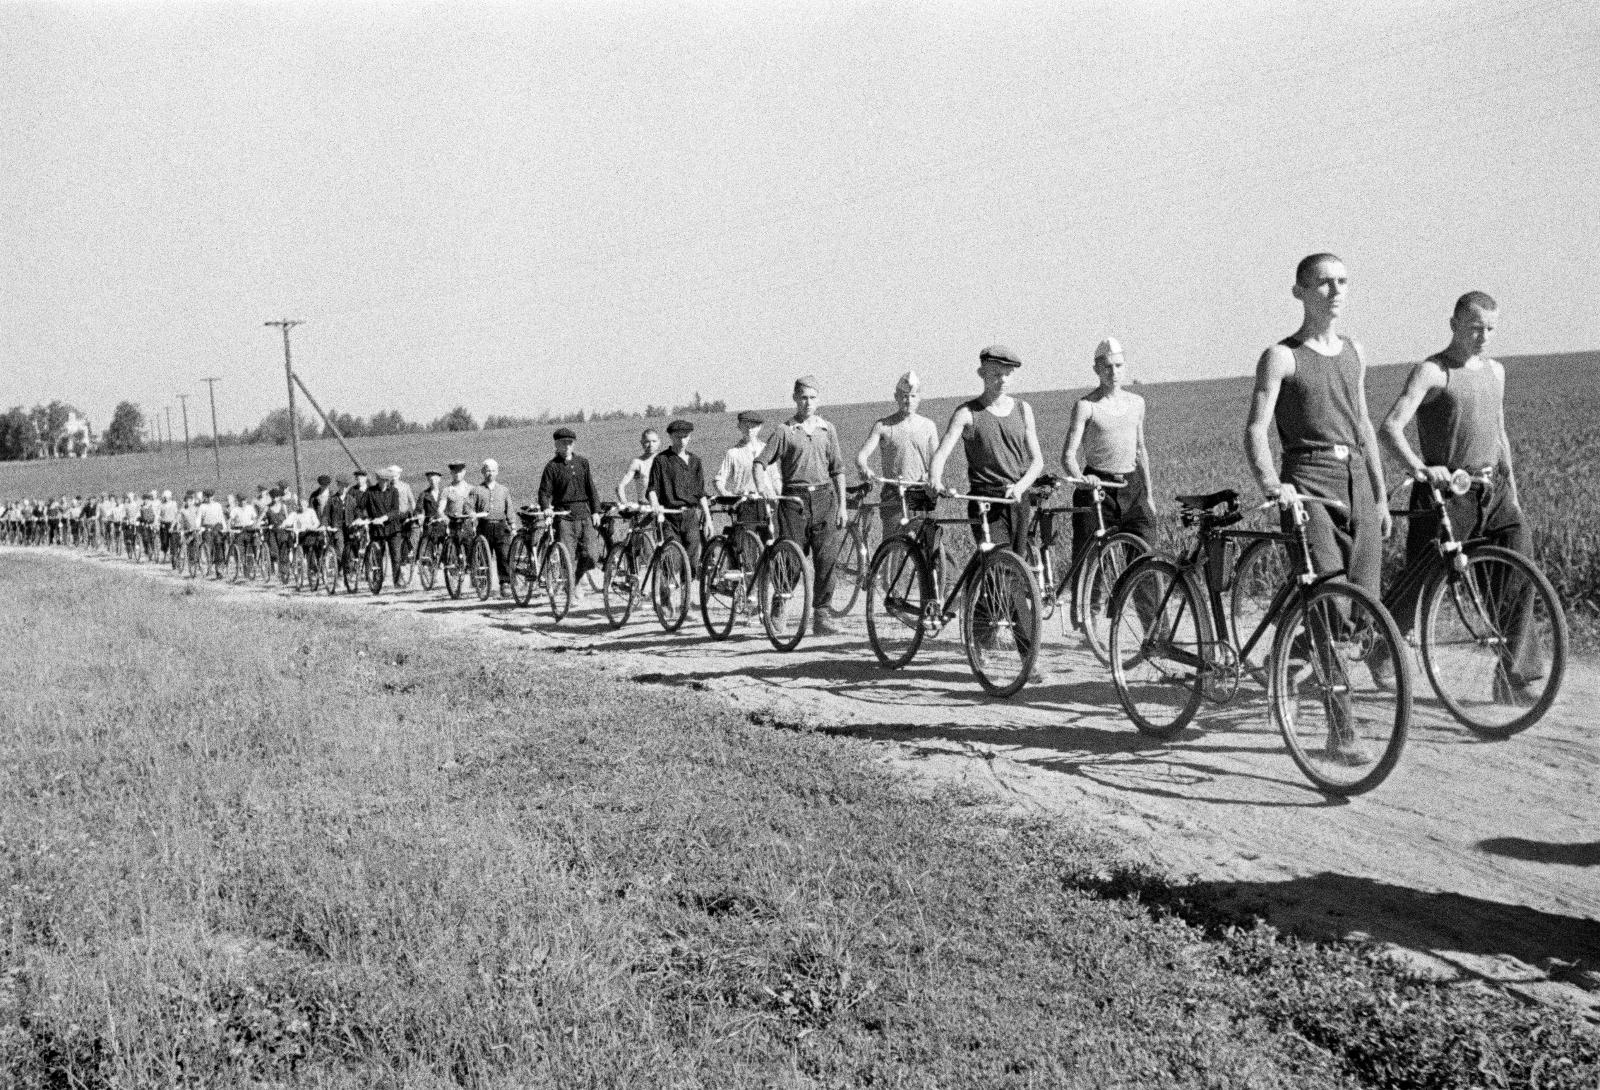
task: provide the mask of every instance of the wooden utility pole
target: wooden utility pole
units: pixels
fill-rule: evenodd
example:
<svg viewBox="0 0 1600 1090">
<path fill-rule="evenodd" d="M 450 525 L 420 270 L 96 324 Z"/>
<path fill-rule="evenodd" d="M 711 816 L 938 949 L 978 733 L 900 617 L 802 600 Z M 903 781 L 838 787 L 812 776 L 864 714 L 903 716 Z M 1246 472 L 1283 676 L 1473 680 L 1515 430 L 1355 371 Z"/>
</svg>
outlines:
<svg viewBox="0 0 1600 1090">
<path fill-rule="evenodd" d="M 282 333 L 289 414 L 288 428 L 290 432 L 294 465 L 296 498 L 303 497 L 301 467 L 299 449 L 299 432 L 295 393 L 295 385 L 291 359 L 289 330 L 296 325 L 303 324 L 301 320 L 283 319 L 264 323 L 268 327 L 276 326 L 281 328 Z"/>
<path fill-rule="evenodd" d="M 186 465 L 192 465 L 192 459 L 190 451 L 190 435 L 187 420 L 187 394 L 180 394 L 176 395 L 181 402 L 182 412 L 182 418 L 185 435 L 185 447 Z"/>
<path fill-rule="evenodd" d="M 210 399 L 213 444 L 216 467 L 216 475 L 219 485 L 221 481 L 220 456 L 220 445 L 218 435 L 215 400 L 214 383 L 220 379 L 216 377 L 208 377 L 201 380 L 208 384 Z"/>
<path fill-rule="evenodd" d="M 172 426 L 170 405 L 165 406 L 166 428 L 166 445 L 170 446 L 172 441 Z"/>
</svg>

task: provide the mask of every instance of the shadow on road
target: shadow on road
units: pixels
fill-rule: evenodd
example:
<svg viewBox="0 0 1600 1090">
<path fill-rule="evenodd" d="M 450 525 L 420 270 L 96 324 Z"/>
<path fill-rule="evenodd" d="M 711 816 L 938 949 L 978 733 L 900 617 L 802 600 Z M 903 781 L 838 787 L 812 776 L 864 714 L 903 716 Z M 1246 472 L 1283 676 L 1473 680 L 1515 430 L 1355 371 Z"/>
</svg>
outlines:
<svg viewBox="0 0 1600 1090">
<path fill-rule="evenodd" d="M 1477 848 L 1491 854 L 1533 862 L 1582 867 L 1600 866 L 1600 841 L 1560 843 L 1531 840 L 1518 837 L 1495 837 L 1478 841 Z"/>
</svg>

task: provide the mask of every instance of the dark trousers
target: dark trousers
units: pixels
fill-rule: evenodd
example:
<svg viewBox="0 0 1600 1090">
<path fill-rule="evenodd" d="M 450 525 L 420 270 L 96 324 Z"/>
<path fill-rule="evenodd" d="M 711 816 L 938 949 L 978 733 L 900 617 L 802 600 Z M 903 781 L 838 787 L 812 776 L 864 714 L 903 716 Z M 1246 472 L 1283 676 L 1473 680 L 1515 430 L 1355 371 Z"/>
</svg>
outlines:
<svg viewBox="0 0 1600 1090">
<path fill-rule="evenodd" d="M 481 524 L 481 532 L 488 541 L 494 552 L 499 579 L 503 590 L 509 587 L 510 574 L 509 563 L 509 552 L 513 533 L 508 521 L 500 520 L 484 520 Z"/>
<path fill-rule="evenodd" d="M 381 535 L 374 535 L 373 541 L 381 545 L 387 553 L 390 565 L 390 577 L 397 580 L 400 569 L 401 559 L 402 533 L 395 529 Z"/>
<path fill-rule="evenodd" d="M 1151 540 L 1153 525 L 1148 486 L 1143 471 L 1137 467 L 1128 474 L 1113 473 L 1094 468 L 1085 469 L 1085 474 L 1095 476 L 1104 481 L 1124 484 L 1123 488 L 1106 490 L 1100 509 L 1107 532 L 1129 532 L 1147 543 Z M 1072 514 L 1072 563 L 1076 562 L 1092 540 L 1098 524 L 1093 511 L 1083 511 Z M 1094 502 L 1093 490 L 1080 488 L 1073 493 L 1072 507 L 1091 507 Z"/>
<path fill-rule="evenodd" d="M 1531 537 L 1518 504 L 1513 500 L 1509 481 L 1501 474 L 1487 485 L 1476 484 L 1464 495 L 1446 498 L 1445 507 L 1457 540 L 1489 543 L 1531 558 Z M 1528 679 L 1544 676 L 1543 651 L 1538 640 L 1527 635 L 1533 604 L 1532 587 L 1495 585 L 1485 588 L 1502 614 L 1496 619 L 1510 647 L 1510 660 L 1501 667 Z M 1408 521 L 1406 553 L 1407 567 L 1436 554 L 1435 543 L 1442 523 L 1429 488 L 1418 485 L 1411 489 L 1410 511 L 1417 512 Z M 1414 584 L 1393 602 L 1394 616 L 1404 632 L 1410 630 L 1416 611 L 1421 584 Z"/>
<path fill-rule="evenodd" d="M 1377 596 L 1381 594 L 1382 526 L 1383 499 L 1375 494 L 1362 454 L 1353 450 L 1348 460 L 1340 461 L 1327 452 L 1311 452 L 1285 456 L 1279 478 L 1307 495 L 1336 500 L 1346 505 L 1345 511 L 1316 504 L 1307 504 L 1307 537 L 1315 569 L 1319 573 L 1343 570 L 1350 581 Z M 1293 529 L 1290 512 L 1283 512 L 1282 527 L 1286 533 Z M 1291 564 L 1298 567 L 1300 557 L 1291 557 Z"/>
<path fill-rule="evenodd" d="M 787 499 L 779 505 L 779 529 L 781 538 L 794 541 L 810 556 L 814 569 L 813 592 L 813 608 L 819 610 L 826 608 L 831 602 L 834 586 L 834 570 L 836 546 L 838 498 L 831 484 L 809 492 L 793 492 L 785 494 L 798 500 L 799 504 Z"/>
<path fill-rule="evenodd" d="M 574 560 L 574 576 L 579 577 L 590 570 L 601 566 L 604 561 L 605 547 L 592 523 L 592 511 L 587 503 L 574 503 L 568 509 L 570 517 L 556 520 L 556 536 L 561 543 L 566 545 Z M 691 550 L 691 560 L 697 555 Z"/>
<path fill-rule="evenodd" d="M 688 555 L 691 572 L 698 573 L 702 549 L 702 514 L 698 507 L 688 507 L 681 514 L 665 515 L 663 521 L 663 534 L 665 540 L 675 540 L 682 544 Z"/>
</svg>

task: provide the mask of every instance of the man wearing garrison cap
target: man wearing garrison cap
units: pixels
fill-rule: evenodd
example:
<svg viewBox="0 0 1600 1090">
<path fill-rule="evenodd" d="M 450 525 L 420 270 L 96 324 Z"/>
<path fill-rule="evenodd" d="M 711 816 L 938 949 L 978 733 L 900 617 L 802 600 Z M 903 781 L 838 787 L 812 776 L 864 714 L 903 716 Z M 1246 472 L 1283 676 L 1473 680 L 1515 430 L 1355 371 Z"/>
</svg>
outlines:
<svg viewBox="0 0 1600 1090">
<path fill-rule="evenodd" d="M 543 469 L 537 494 L 537 505 L 542 509 L 552 508 L 568 512 L 570 517 L 555 520 L 557 539 L 566 545 L 575 562 L 575 577 L 579 579 L 587 572 L 600 566 L 604 559 L 604 549 L 597 532 L 600 521 L 599 501 L 588 460 L 572 451 L 577 435 L 571 427 L 561 426 L 552 434 L 556 453 Z M 580 581 L 573 586 L 573 595 L 582 595 Z"/>
<path fill-rule="evenodd" d="M 1124 387 L 1125 362 L 1122 344 L 1115 338 L 1107 337 L 1096 347 L 1093 366 L 1099 386 L 1074 404 L 1060 462 L 1070 478 L 1121 486 L 1104 492 L 1099 511 L 1108 530 L 1131 533 L 1148 544 L 1153 530 L 1154 506 L 1148 455 L 1145 443 L 1145 400 Z M 1093 488 L 1081 488 L 1074 495 L 1072 554 L 1074 562 L 1088 545 L 1100 525 L 1095 516 Z"/>
<path fill-rule="evenodd" d="M 915 371 L 908 371 L 899 378 L 894 390 L 895 412 L 875 422 L 856 458 L 863 479 L 927 483 L 934 453 L 938 446 L 938 431 L 933 421 L 917 412 L 921 398 L 921 381 Z M 933 511 L 937 501 L 929 489 L 885 482 L 880 495 L 880 512 L 883 540 L 901 532 L 901 499 L 904 495 L 906 512 L 913 520 L 906 532 L 917 532 L 923 516 Z M 871 460 L 875 453 L 881 457 L 882 474 L 873 472 Z"/>
<path fill-rule="evenodd" d="M 778 505 L 781 536 L 798 543 L 811 557 L 814 571 L 812 627 L 818 635 L 836 635 L 841 633 L 828 611 L 834 585 L 837 537 L 847 521 L 845 470 L 835 427 L 816 413 L 820 398 L 816 377 L 808 374 L 796 379 L 792 393 L 797 412 L 778 428 L 757 460 L 768 467 L 776 466 L 784 495 L 792 500 Z"/>
</svg>

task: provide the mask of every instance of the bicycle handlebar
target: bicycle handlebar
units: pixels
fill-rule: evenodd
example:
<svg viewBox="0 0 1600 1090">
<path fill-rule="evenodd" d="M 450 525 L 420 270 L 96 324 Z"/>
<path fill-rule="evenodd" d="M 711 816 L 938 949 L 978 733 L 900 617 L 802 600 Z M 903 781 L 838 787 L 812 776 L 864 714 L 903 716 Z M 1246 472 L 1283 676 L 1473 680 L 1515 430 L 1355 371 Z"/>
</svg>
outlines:
<svg viewBox="0 0 1600 1090">
<path fill-rule="evenodd" d="M 944 494 L 949 498 L 959 501 L 975 502 L 981 505 L 1014 505 L 1019 502 L 1017 498 L 999 497 L 988 497 L 948 492 Z"/>
</svg>

